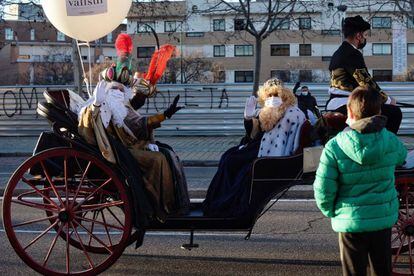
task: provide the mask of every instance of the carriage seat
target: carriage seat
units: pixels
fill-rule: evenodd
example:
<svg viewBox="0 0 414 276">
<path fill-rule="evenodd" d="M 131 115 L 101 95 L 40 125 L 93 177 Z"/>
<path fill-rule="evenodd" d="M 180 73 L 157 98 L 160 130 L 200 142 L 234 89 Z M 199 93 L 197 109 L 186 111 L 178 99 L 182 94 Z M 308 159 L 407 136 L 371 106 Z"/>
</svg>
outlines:
<svg viewBox="0 0 414 276">
<path fill-rule="evenodd" d="M 41 116 L 46 118 L 52 125 L 58 125 L 59 127 L 63 127 L 71 131 L 77 132 L 78 121 L 77 114 L 71 110 L 70 105 L 70 101 L 71 99 L 68 90 L 45 90 L 43 94 L 47 102 L 42 102 L 38 103 L 37 113 Z"/>
</svg>

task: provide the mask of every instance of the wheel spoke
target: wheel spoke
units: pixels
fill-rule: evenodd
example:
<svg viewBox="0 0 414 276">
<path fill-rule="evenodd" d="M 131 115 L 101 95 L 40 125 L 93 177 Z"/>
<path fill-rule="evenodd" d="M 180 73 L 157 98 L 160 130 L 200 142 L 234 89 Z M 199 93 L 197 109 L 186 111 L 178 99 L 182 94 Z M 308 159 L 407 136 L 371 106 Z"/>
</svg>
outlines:
<svg viewBox="0 0 414 276">
<path fill-rule="evenodd" d="M 43 211 L 58 212 L 58 210 L 53 207 L 43 204 L 36 203 L 32 202 L 28 202 L 19 200 L 13 200 L 12 198 L 11 202 L 17 204 L 29 207 L 36 209 L 42 210 Z"/>
<path fill-rule="evenodd" d="M 73 212 L 76 214 L 81 213 L 87 211 L 91 211 L 100 210 L 109 207 L 120 206 L 124 204 L 124 202 L 122 201 L 112 201 L 114 202 L 109 202 L 105 203 L 97 204 L 86 205 L 82 206 L 82 210 L 77 211 Z"/>
<path fill-rule="evenodd" d="M 68 206 L 68 182 L 67 165 L 67 157 L 65 154 L 64 161 L 64 176 L 65 192 L 65 196 L 66 200 L 65 205 L 66 209 Z"/>
<path fill-rule="evenodd" d="M 46 234 L 57 224 L 58 224 L 59 221 L 57 220 L 52 224 L 45 230 L 34 239 L 25 247 L 24 246 L 24 250 L 26 250 L 32 245 L 36 242 Z"/>
<path fill-rule="evenodd" d="M 95 222 L 97 215 L 97 211 L 94 211 L 93 214 L 93 220 L 91 224 L 91 232 L 92 234 L 94 230 Z M 88 245 L 91 246 L 92 239 L 92 235 L 91 237 L 90 235 Z M 84 220 L 86 217 L 85 215 Z"/>
<path fill-rule="evenodd" d="M 50 199 L 50 198 L 46 196 L 37 188 L 30 182 L 31 181 L 27 179 L 23 177 L 22 176 L 22 181 L 29 185 L 31 188 L 35 190 L 35 192 L 51 204 L 55 206 L 57 208 L 58 208 L 57 204 Z"/>
<path fill-rule="evenodd" d="M 85 227 L 81 224 L 78 225 L 83 228 L 89 235 L 99 243 L 111 254 L 113 254 L 113 253 L 108 247 L 108 246 L 92 233 Z"/>
<path fill-rule="evenodd" d="M 88 200 L 100 190 L 104 187 L 113 180 L 111 179 L 113 178 L 110 178 L 108 179 L 101 185 L 97 188 L 84 199 L 78 204 L 77 204 L 76 208 L 78 208 Z"/>
<path fill-rule="evenodd" d="M 411 275 L 413 275 L 413 264 L 412 253 L 411 249 L 412 251 L 411 244 L 411 236 L 408 236 L 408 244 L 409 250 L 408 255 L 409 253 L 410 269 Z"/>
<path fill-rule="evenodd" d="M 13 225 L 13 227 L 18 227 L 34 223 L 48 220 L 56 219 L 59 216 L 57 215 L 52 215 L 54 216 L 50 216 L 45 218 L 37 219 L 35 219 L 28 221 Z"/>
<path fill-rule="evenodd" d="M 44 259 L 43 266 L 46 266 L 47 263 L 53 250 L 58 238 L 59 238 L 60 235 L 64 226 L 63 222 L 61 225 L 60 225 L 55 237 L 52 242 L 47 253 L 47 254 Z"/>
<path fill-rule="evenodd" d="M 82 176 L 77 189 L 73 198 L 73 200 L 71 204 L 71 207 L 72 209 L 75 203 L 80 190 L 82 186 L 87 173 L 88 173 L 90 167 L 92 163 L 90 160 L 85 170 L 82 174 Z M 77 161 L 79 167 L 80 166 L 78 162 Z M 81 171 L 81 168 L 80 169 Z"/>
<path fill-rule="evenodd" d="M 406 238 L 405 234 L 404 237 L 399 247 L 394 259 L 393 266 L 394 267 L 400 254 L 402 248 Z"/>
<path fill-rule="evenodd" d="M 96 223 L 102 225 L 106 228 L 107 227 L 116 229 L 121 230 L 122 230 L 123 232 L 124 228 L 103 222 L 96 220 L 97 219 L 97 215 L 96 218 L 94 215 L 94 219 L 84 218 L 76 216 L 77 219 L 90 222 L 93 224 Z M 100 211 L 94 211 L 98 213 Z"/>
<path fill-rule="evenodd" d="M 110 213 L 121 226 L 124 227 L 123 223 L 121 223 L 121 222 L 118 218 L 112 211 L 109 207 L 104 208 L 107 209 Z"/>
<path fill-rule="evenodd" d="M 70 244 L 69 227 L 69 223 L 66 223 L 66 273 L 69 274 L 70 272 Z"/>
<path fill-rule="evenodd" d="M 100 211 L 102 218 L 102 219 L 104 223 L 104 225 L 108 239 L 110 243 L 111 247 L 113 246 L 110 235 L 108 229 L 108 225 L 110 224 L 107 224 L 104 213 L 103 214 L 103 210 Z M 114 226 L 110 227 L 112 226 L 109 227 L 114 228 Z"/>
<path fill-rule="evenodd" d="M 47 170 L 46 171 L 46 166 L 45 166 L 43 161 L 40 161 L 43 171 L 44 172 L 47 179 L 52 189 L 59 201 L 62 206 L 64 206 L 64 205 L 63 201 L 61 197 L 57 191 L 55 186 Z"/>
<path fill-rule="evenodd" d="M 86 257 L 88 261 L 91 268 L 94 269 L 95 267 L 87 251 L 84 246 L 83 242 L 79 234 L 73 224 L 74 223 L 71 223 L 72 227 L 74 230 L 75 235 L 79 241 L 80 244 L 84 254 L 85 254 Z"/>
</svg>

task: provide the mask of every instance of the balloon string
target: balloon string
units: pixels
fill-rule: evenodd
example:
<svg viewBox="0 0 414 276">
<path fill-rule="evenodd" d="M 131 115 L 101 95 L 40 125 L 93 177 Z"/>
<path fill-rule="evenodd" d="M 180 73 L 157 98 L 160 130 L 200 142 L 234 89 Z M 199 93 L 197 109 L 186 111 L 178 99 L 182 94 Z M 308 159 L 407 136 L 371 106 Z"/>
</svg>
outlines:
<svg viewBox="0 0 414 276">
<path fill-rule="evenodd" d="M 92 97 L 90 86 L 90 84 L 92 81 L 91 60 L 90 62 L 90 47 L 89 42 L 84 43 L 80 43 L 78 42 L 80 41 L 76 40 L 80 62 L 83 74 L 83 82 L 86 84 L 87 92 L 90 98 L 91 97 Z M 87 46 L 89 51 L 88 52 L 89 71 L 89 73 L 90 81 L 87 80 L 85 68 L 83 62 L 81 50 L 80 46 L 82 45 L 86 45 Z"/>
</svg>

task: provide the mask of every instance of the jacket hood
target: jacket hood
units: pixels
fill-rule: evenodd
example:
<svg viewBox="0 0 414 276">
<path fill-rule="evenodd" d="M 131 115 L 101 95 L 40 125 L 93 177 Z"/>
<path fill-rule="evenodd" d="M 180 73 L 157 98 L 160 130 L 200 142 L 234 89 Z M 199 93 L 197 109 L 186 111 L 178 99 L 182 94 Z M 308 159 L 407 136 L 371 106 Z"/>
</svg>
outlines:
<svg viewBox="0 0 414 276">
<path fill-rule="evenodd" d="M 385 155 L 386 143 L 384 134 L 387 118 L 380 115 L 362 119 L 357 121 L 338 135 L 336 139 L 339 146 L 348 157 L 360 165 L 367 165 L 375 163 Z"/>
</svg>

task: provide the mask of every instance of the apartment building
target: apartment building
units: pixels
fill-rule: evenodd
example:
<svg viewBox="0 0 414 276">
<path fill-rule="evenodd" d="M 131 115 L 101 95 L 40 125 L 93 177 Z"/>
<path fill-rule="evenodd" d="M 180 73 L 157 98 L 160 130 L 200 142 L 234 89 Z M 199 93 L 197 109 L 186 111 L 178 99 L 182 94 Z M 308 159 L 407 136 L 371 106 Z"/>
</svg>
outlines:
<svg viewBox="0 0 414 276">
<path fill-rule="evenodd" d="M 139 70 L 144 71 L 156 46 L 156 40 L 150 29 L 157 33 L 160 44 L 169 43 L 176 45 L 179 51 L 174 64 L 167 73 L 163 81 L 176 83 L 205 81 L 209 82 L 246 83 L 253 82 L 256 52 L 255 39 L 244 30 L 246 22 L 245 18 L 234 12 L 226 10 L 212 10 L 219 0 L 185 0 L 180 1 L 134 3 L 125 21 L 115 31 L 92 44 L 92 60 L 95 65 L 113 59 L 116 55 L 113 43 L 118 34 L 125 31 L 134 38 L 134 64 Z M 293 13 L 293 20 L 285 20 L 286 14 L 281 12 L 275 20 L 275 30 L 262 42 L 261 63 L 261 82 L 275 75 L 287 82 L 320 82 L 329 80 L 328 64 L 332 55 L 342 41 L 340 29 L 341 21 L 344 17 L 360 14 L 371 22 L 372 30 L 363 54 L 372 75 L 379 81 L 406 80 L 412 77 L 414 57 L 414 25 L 412 20 L 405 19 L 391 6 L 385 1 L 376 1 L 377 6 L 363 6 L 365 0 L 359 1 L 357 6 L 354 0 L 324 0 L 320 1 L 302 0 Z M 13 5 L 0 23 L 0 84 L 66 83 L 71 81 L 70 67 L 73 57 L 72 40 L 55 29 L 44 17 L 41 9 L 28 5 Z M 251 8 L 258 19 L 266 12 L 263 0 L 252 1 Z M 202 80 L 185 76 L 191 70 L 205 71 L 206 78 Z M 88 55 L 86 49 L 82 49 L 82 57 L 85 62 Z"/>
<path fill-rule="evenodd" d="M 44 17 L 41 9 L 32 5 L 12 5 L 8 10 L 4 20 L 0 22 L 0 85 L 13 85 L 17 84 L 21 85 L 34 84 L 65 84 L 73 82 L 73 50 L 72 39 L 66 36 L 53 27 Z M 116 55 L 116 51 L 114 47 L 114 42 L 118 34 L 126 31 L 126 24 L 121 24 L 117 29 L 103 38 L 91 44 L 91 56 L 92 64 L 94 65 L 115 59 Z M 82 59 L 85 64 L 87 70 L 88 51 L 86 47 L 81 47 L 81 53 Z"/>
<path fill-rule="evenodd" d="M 342 18 L 359 14 L 371 22 L 372 28 L 367 46 L 362 50 L 372 75 L 379 81 L 406 80 L 413 68 L 411 66 L 414 61 L 414 24 L 401 17 L 394 7 L 377 0 L 377 6 L 368 7 L 354 1 L 313 1 L 307 0 L 293 12 L 294 20 L 285 20 L 285 14 L 280 13 L 281 18 L 276 18 L 277 28 L 262 43 L 261 82 L 275 75 L 288 82 L 317 82 L 329 80 L 328 66 L 331 57 L 342 41 L 340 29 Z M 149 26 L 155 30 L 161 42 L 175 44 L 181 51 L 179 59 L 194 56 L 206 58 L 220 70 L 216 82 L 252 82 L 256 55 L 254 38 L 244 30 L 245 18 L 232 11 L 211 11 L 219 1 L 215 0 L 187 0 L 177 2 L 167 8 L 160 4 L 156 7 L 149 7 L 150 4 L 143 8 L 143 4 L 135 5 L 131 10 L 127 20 L 127 32 L 135 38 L 136 49 L 134 54 L 137 59 L 145 59 L 150 57 L 155 48 L 155 38 L 151 35 Z M 251 8 L 259 19 L 266 12 L 263 1 L 258 0 L 251 3 Z M 180 74 L 176 74 L 176 81 L 180 82 Z M 312 8 L 304 9 L 303 4 Z"/>
</svg>

